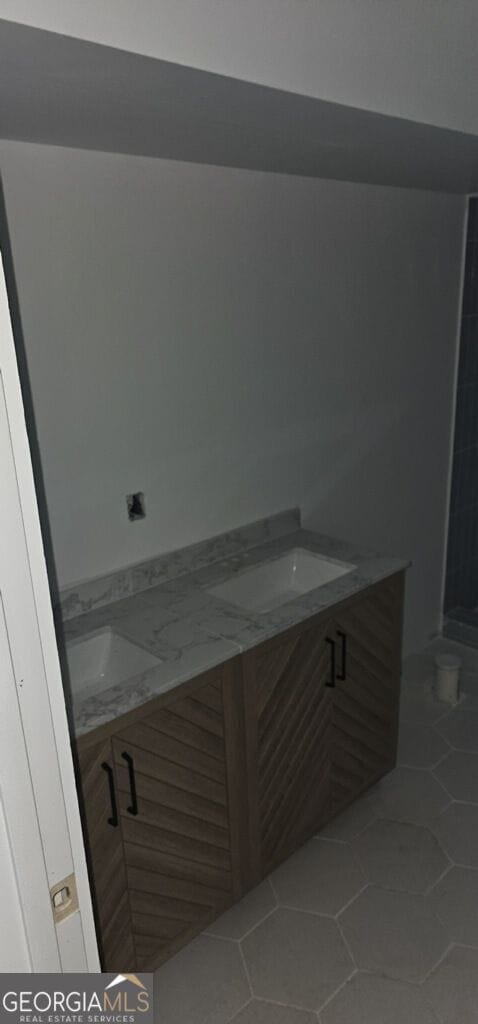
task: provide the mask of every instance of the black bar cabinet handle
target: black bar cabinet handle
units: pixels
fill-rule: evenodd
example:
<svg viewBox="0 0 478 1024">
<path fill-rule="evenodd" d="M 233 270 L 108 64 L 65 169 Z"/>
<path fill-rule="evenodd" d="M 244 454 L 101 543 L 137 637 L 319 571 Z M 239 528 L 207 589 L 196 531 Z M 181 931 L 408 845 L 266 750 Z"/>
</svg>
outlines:
<svg viewBox="0 0 478 1024">
<path fill-rule="evenodd" d="M 107 820 L 109 825 L 113 827 L 118 827 L 118 818 L 113 771 L 111 767 L 107 762 L 102 762 L 101 767 L 106 773 L 108 777 L 110 799 L 112 815 Z"/>
<path fill-rule="evenodd" d="M 336 630 L 337 636 L 341 638 L 341 670 L 339 674 L 337 674 L 337 679 L 341 681 L 345 681 L 347 677 L 347 636 L 345 632 L 341 630 Z"/>
<path fill-rule="evenodd" d="M 335 687 L 336 677 L 336 646 L 335 641 L 328 637 L 326 637 L 326 643 L 330 646 L 331 666 L 331 673 L 330 680 L 325 684 L 330 687 Z"/>
<path fill-rule="evenodd" d="M 121 755 L 126 762 L 128 766 L 129 779 L 131 798 L 131 805 L 126 808 L 129 814 L 136 816 L 138 813 L 138 807 L 134 763 L 132 756 L 125 751 L 123 751 Z"/>
</svg>

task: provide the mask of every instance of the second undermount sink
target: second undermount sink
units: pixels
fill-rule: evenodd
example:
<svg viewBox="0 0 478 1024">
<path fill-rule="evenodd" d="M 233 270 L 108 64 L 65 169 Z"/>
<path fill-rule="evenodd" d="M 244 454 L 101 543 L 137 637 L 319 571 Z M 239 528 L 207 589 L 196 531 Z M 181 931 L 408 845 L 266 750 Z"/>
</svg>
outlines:
<svg viewBox="0 0 478 1024">
<path fill-rule="evenodd" d="M 274 559 L 237 573 L 222 583 L 206 589 L 208 593 L 222 600 L 252 611 L 265 613 L 354 570 L 356 566 L 352 564 L 322 556 L 303 548 L 297 547 Z"/>
<path fill-rule="evenodd" d="M 137 644 L 127 639 L 108 626 L 85 636 L 67 642 L 66 647 L 72 697 L 82 700 L 94 694 L 98 694 L 117 684 L 125 681 L 161 664 L 161 660 Z"/>
</svg>

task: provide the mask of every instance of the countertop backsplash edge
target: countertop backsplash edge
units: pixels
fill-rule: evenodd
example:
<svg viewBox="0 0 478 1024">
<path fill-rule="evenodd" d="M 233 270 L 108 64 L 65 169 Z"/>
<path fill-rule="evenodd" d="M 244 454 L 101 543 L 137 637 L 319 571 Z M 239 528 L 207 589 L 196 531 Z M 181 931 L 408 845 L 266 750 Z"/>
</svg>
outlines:
<svg viewBox="0 0 478 1024">
<path fill-rule="evenodd" d="M 164 553 L 104 575 L 76 583 L 61 589 L 57 609 L 64 622 L 149 589 L 158 585 L 206 567 L 231 556 L 298 530 L 301 524 L 301 515 L 299 507 L 293 507 L 181 548 Z"/>
</svg>

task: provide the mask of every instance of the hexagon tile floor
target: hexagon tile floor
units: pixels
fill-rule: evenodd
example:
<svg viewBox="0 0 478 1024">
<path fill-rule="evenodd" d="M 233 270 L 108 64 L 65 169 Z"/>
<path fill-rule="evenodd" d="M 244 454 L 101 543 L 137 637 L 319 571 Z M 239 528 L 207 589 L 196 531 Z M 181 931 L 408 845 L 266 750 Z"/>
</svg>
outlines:
<svg viewBox="0 0 478 1024">
<path fill-rule="evenodd" d="M 252 892 L 157 972 L 157 1013 L 160 1024 L 478 1024 L 478 651 L 440 640 L 405 662 L 402 685 L 401 722 L 398 768 L 301 849 Z M 463 656 L 462 699 L 452 711 L 435 701 L 432 690 L 433 652 L 458 649 Z"/>
</svg>

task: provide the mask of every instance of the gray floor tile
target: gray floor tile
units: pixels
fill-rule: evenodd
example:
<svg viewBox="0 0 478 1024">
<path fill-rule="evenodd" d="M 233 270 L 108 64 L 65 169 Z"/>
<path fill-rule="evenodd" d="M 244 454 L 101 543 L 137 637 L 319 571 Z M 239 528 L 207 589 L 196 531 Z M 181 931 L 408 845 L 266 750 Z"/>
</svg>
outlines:
<svg viewBox="0 0 478 1024">
<path fill-rule="evenodd" d="M 476 1024 L 478 1011 L 478 951 L 455 945 L 422 986 L 424 993 L 434 1007 L 443 1024 Z"/>
<path fill-rule="evenodd" d="M 449 943 L 445 930 L 423 897 L 406 893 L 391 892 L 370 886 L 339 916 L 339 923 L 359 968 L 410 981 L 420 981 L 443 955 Z"/>
<path fill-rule="evenodd" d="M 398 765 L 416 768 L 426 768 L 434 766 L 449 751 L 449 745 L 441 735 L 436 731 L 437 727 L 414 723 L 402 722 L 400 729 L 398 756 Z"/>
<path fill-rule="evenodd" d="M 334 916 L 365 886 L 365 879 L 353 856 L 348 844 L 331 840 L 317 838 L 310 841 L 276 870 L 271 877 L 274 889 L 281 904 L 298 909 L 316 912 Z"/>
<path fill-rule="evenodd" d="M 459 751 L 452 751 L 434 770 L 434 774 L 443 785 L 451 796 L 456 800 L 474 803 L 478 803 L 478 753 L 467 753 Z"/>
<path fill-rule="evenodd" d="M 277 901 L 269 881 L 267 880 L 244 896 L 242 900 L 226 912 L 207 929 L 208 934 L 226 938 L 238 940 L 242 938 L 277 906 Z"/>
<path fill-rule="evenodd" d="M 404 675 L 402 682 L 400 706 L 400 717 L 402 722 L 431 725 L 440 719 L 447 712 L 447 707 L 441 702 L 436 699 L 434 691 L 434 671 L 432 667 L 431 673 L 418 677 Z"/>
<path fill-rule="evenodd" d="M 324 827 L 318 835 L 322 838 L 328 838 L 347 841 L 355 837 L 376 818 L 376 807 L 373 798 L 375 787 L 356 800 L 344 811 Z"/>
<path fill-rule="evenodd" d="M 426 827 L 413 825 L 409 823 L 384 820 L 377 820 L 351 844 L 368 881 L 382 887 L 414 893 L 424 893 L 443 873 L 449 864 L 435 837 Z"/>
<path fill-rule="evenodd" d="M 450 800 L 440 783 L 428 770 L 399 767 L 389 774 L 377 788 L 375 799 L 377 816 L 394 820 L 402 820 L 417 824 L 427 825 L 429 821 L 439 814 Z"/>
<path fill-rule="evenodd" d="M 371 974 L 359 972 L 347 983 L 322 1012 L 320 1016 L 320 1024 L 438 1024 L 438 1019 L 426 999 L 419 986 Z"/>
<path fill-rule="evenodd" d="M 400 715 L 401 723 L 410 723 L 428 725 L 433 725 L 442 717 L 446 708 L 439 702 L 435 701 L 433 697 L 407 693 L 402 695 L 400 706 Z"/>
<path fill-rule="evenodd" d="M 429 898 L 434 909 L 446 927 L 450 940 L 465 945 L 478 946 L 478 869 L 464 868 L 455 866 L 439 881 L 430 894 Z"/>
<path fill-rule="evenodd" d="M 186 947 L 156 973 L 156 1011 L 161 1024 L 216 1024 L 226 1024 L 230 1019 L 247 1001 L 251 994 L 244 969 L 239 947 L 236 943 L 201 935 Z"/>
<path fill-rule="evenodd" d="M 467 707 L 476 711 L 478 710 L 478 673 L 476 670 L 472 673 L 463 671 L 460 676 L 460 684 L 461 696 L 460 703 L 461 707 Z"/>
<path fill-rule="evenodd" d="M 274 1003 L 253 999 L 246 1008 L 239 1012 L 239 1014 L 232 1019 L 231 1024 L 317 1024 L 317 1018 L 315 1013 L 307 1011 L 279 1005 Z"/>
<path fill-rule="evenodd" d="M 452 803 L 443 812 L 430 826 L 432 830 L 437 836 L 441 844 L 451 860 L 460 865 L 478 868 L 478 806 L 464 803 Z"/>
<path fill-rule="evenodd" d="M 350 975 L 353 969 L 353 964 L 334 921 L 327 918 L 287 909 L 280 908 L 250 933 L 242 944 L 254 995 L 260 998 L 311 1010 L 317 1010 Z"/>
<path fill-rule="evenodd" d="M 460 751 L 478 752 L 478 713 L 462 706 L 460 706 L 437 724 L 436 728 L 452 747 Z"/>
<path fill-rule="evenodd" d="M 434 656 L 427 648 L 426 650 L 412 653 L 403 660 L 402 671 L 402 688 L 405 689 L 409 687 L 426 688 L 428 681 L 433 679 L 435 670 L 434 667 Z"/>
<path fill-rule="evenodd" d="M 478 713 L 478 683 L 475 689 L 463 693 L 462 699 L 460 700 L 459 709 L 465 712 L 471 711 L 473 713 Z"/>
</svg>

